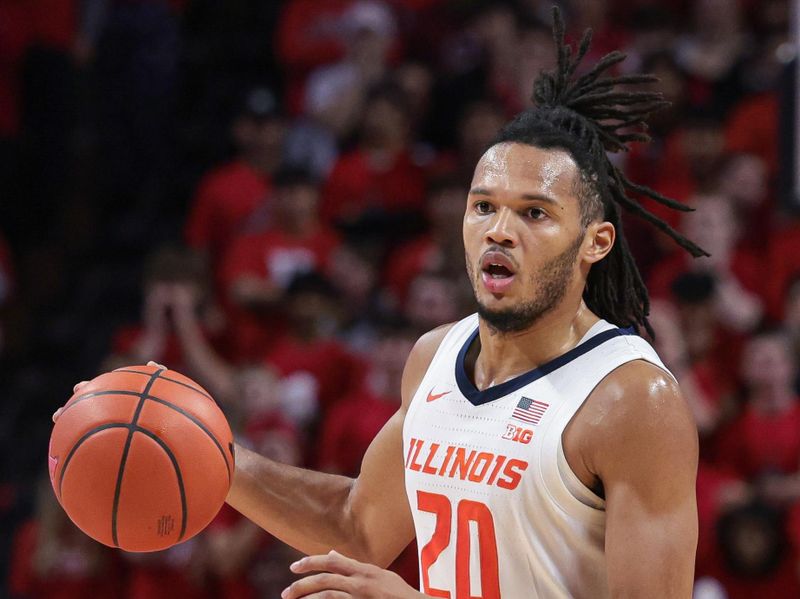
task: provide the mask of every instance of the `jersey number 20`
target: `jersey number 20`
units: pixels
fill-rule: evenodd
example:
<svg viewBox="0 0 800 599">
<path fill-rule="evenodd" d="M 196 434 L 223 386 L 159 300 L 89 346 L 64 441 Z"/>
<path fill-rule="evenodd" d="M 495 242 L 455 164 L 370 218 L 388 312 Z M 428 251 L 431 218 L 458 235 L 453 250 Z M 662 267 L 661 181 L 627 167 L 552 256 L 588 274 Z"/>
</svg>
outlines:
<svg viewBox="0 0 800 599">
<path fill-rule="evenodd" d="M 489 508 L 483 503 L 464 499 L 459 501 L 456 508 L 456 562 L 455 566 L 456 578 L 456 599 L 500 599 L 497 549 L 494 522 Z M 451 599 L 451 592 L 430 587 L 429 569 L 451 542 L 452 528 L 452 505 L 448 497 L 439 494 L 417 491 L 418 510 L 437 515 L 433 537 L 422 549 L 420 554 L 423 589 L 424 593 L 433 597 Z M 481 596 L 472 596 L 470 578 L 470 522 L 477 524 L 481 587 Z"/>
</svg>

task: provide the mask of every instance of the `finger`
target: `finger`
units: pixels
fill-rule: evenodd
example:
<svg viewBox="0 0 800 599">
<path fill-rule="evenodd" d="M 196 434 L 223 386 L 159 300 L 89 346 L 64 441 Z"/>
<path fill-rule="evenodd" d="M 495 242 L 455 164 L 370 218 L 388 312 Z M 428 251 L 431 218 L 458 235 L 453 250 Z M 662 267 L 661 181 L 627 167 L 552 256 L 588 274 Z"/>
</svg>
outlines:
<svg viewBox="0 0 800 599">
<path fill-rule="evenodd" d="M 55 423 L 62 413 L 63 413 L 64 409 L 63 407 L 57 410 L 52 416 L 52 421 Z"/>
<path fill-rule="evenodd" d="M 163 370 L 167 370 L 166 366 L 160 364 L 152 360 L 147 362 L 148 367 L 149 366 L 154 366 L 158 368 Z"/>
<path fill-rule="evenodd" d="M 73 394 L 77 394 L 81 389 L 88 385 L 90 381 L 82 381 L 74 385 L 73 390 Z"/>
<path fill-rule="evenodd" d="M 345 592 L 345 596 L 351 585 L 351 581 L 346 577 L 339 574 L 327 572 L 323 572 L 296 581 L 284 590 L 281 594 L 281 599 L 294 599 L 303 598 L 316 593 L 331 591 L 336 591 Z"/>
<path fill-rule="evenodd" d="M 366 565 L 353 559 L 344 556 L 333 550 L 327 554 L 305 557 L 290 565 L 291 571 L 297 574 L 318 571 L 323 571 L 332 572 L 348 576 L 358 572 L 363 571 Z"/>
<path fill-rule="evenodd" d="M 326 590 L 320 593 L 313 593 L 313 594 L 304 596 L 303 599 L 354 599 L 354 595 L 347 592 Z"/>
</svg>

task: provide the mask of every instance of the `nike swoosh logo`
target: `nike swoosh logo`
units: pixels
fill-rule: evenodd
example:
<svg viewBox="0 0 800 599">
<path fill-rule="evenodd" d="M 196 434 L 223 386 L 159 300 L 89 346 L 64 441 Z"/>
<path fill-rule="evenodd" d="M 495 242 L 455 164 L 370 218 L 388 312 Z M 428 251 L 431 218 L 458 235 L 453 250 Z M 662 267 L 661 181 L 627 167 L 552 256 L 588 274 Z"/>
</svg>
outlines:
<svg viewBox="0 0 800 599">
<path fill-rule="evenodd" d="M 433 394 L 433 388 L 429 393 L 427 397 L 426 402 L 431 402 L 441 398 L 442 397 L 450 393 L 450 391 L 448 391 L 438 394 Z"/>
</svg>

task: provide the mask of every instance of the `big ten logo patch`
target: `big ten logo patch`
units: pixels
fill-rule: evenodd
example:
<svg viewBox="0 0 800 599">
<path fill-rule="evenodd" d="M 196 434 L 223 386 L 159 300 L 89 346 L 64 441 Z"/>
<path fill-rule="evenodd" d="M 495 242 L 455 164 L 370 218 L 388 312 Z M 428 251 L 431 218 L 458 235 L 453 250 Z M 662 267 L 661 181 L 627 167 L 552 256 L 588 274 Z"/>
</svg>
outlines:
<svg viewBox="0 0 800 599">
<path fill-rule="evenodd" d="M 512 424 L 508 424 L 505 432 L 501 438 L 524 444 L 529 444 L 533 437 L 533 430 L 520 427 Z"/>
</svg>

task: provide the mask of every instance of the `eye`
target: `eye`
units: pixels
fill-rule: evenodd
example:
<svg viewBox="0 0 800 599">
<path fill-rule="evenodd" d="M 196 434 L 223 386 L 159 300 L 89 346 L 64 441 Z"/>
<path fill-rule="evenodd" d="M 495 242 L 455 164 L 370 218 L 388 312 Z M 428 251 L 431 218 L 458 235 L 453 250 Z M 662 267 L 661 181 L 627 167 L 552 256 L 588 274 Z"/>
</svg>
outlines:
<svg viewBox="0 0 800 599">
<path fill-rule="evenodd" d="M 487 214 L 491 211 L 492 207 L 490 203 L 482 200 L 475 203 L 474 207 L 477 213 L 482 214 Z"/>
<path fill-rule="evenodd" d="M 525 214 L 526 216 L 534 220 L 539 220 L 544 218 L 548 216 L 546 212 L 540 208 L 536 207 L 526 209 Z"/>
</svg>

